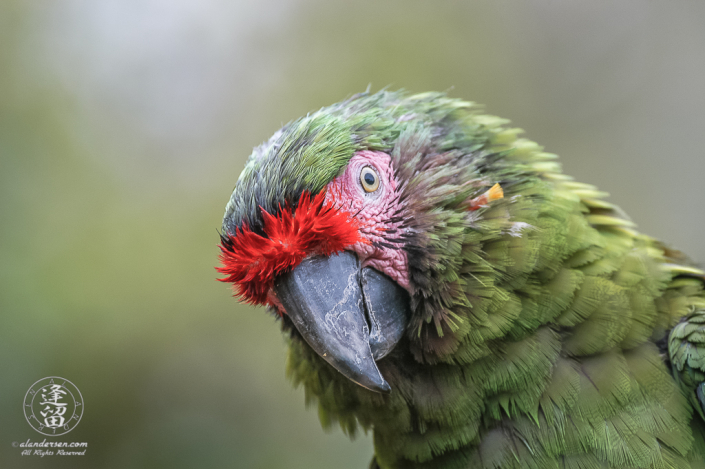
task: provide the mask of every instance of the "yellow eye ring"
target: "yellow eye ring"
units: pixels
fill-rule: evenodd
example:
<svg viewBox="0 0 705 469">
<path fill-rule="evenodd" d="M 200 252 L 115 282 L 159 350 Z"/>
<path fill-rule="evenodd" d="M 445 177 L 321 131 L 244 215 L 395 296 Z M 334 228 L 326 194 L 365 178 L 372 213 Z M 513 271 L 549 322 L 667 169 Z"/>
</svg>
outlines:
<svg viewBox="0 0 705 469">
<path fill-rule="evenodd" d="M 369 193 L 376 191 L 379 187 L 380 183 L 379 177 L 375 170 L 371 166 L 367 166 L 362 169 L 360 176 L 360 182 L 364 190 Z"/>
</svg>

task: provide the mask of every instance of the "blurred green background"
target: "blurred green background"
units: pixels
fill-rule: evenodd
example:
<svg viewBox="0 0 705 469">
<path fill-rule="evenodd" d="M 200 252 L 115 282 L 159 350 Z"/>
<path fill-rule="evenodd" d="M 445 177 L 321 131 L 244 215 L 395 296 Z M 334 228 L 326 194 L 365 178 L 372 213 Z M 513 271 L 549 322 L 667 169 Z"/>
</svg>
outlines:
<svg viewBox="0 0 705 469">
<path fill-rule="evenodd" d="M 368 1 L 84 0 L 49 2 L 3 0 L 0 6 L 0 468 L 70 467 L 75 468 L 365 468 L 372 453 L 370 436 L 361 435 L 352 443 L 339 431 L 321 431 L 315 409 L 306 410 L 302 390 L 292 390 L 284 375 L 286 351 L 276 322 L 263 311 L 237 304 L 224 284 L 216 282 L 217 232 L 225 203 L 252 147 L 266 139 L 286 121 L 365 89 L 449 90 L 450 95 L 485 103 L 487 112 L 509 118 L 550 151 L 561 155 L 566 172 L 608 191 L 642 229 L 705 262 L 705 3 L 699 0 L 670 2 L 444 1 Z M 22 457 L 12 443 L 45 438 L 29 427 L 21 411 L 24 394 L 34 381 L 55 374 L 76 383 L 86 402 L 81 424 L 57 441 L 88 441 L 85 457 Z"/>
</svg>

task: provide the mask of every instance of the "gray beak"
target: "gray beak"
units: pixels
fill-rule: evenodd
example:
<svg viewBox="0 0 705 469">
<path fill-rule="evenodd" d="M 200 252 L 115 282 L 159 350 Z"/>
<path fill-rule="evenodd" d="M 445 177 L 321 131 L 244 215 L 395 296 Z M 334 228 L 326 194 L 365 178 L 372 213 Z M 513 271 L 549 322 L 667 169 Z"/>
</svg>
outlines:
<svg viewBox="0 0 705 469">
<path fill-rule="evenodd" d="M 409 298 L 406 291 L 386 276 L 371 268 L 360 269 L 356 254 L 343 252 L 338 255 L 307 258 L 293 270 L 277 278 L 274 285 L 274 291 L 298 331 L 315 352 L 350 380 L 372 391 L 384 393 L 390 392 L 391 388 L 380 372 L 375 362 L 388 354 L 402 337 L 408 320 Z"/>
</svg>

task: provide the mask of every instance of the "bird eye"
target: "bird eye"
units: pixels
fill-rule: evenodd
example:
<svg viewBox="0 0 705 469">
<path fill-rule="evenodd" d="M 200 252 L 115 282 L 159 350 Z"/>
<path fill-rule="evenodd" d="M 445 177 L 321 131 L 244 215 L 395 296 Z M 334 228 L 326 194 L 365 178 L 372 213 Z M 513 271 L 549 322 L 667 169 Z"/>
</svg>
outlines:
<svg viewBox="0 0 705 469">
<path fill-rule="evenodd" d="M 379 178 L 377 174 L 373 168 L 367 166 L 362 169 L 360 176 L 360 181 L 363 188 L 368 193 L 376 191 L 378 188 L 380 183 Z"/>
</svg>

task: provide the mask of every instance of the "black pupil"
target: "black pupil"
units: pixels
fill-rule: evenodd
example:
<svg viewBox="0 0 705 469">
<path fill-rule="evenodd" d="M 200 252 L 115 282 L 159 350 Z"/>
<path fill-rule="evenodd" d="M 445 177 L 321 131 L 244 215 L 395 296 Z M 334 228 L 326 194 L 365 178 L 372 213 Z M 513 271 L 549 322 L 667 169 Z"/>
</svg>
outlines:
<svg viewBox="0 0 705 469">
<path fill-rule="evenodd" d="M 371 172 L 367 172 L 364 176 L 364 180 L 367 185 L 371 186 L 373 185 L 375 181 L 375 177 L 374 176 Z"/>
</svg>

